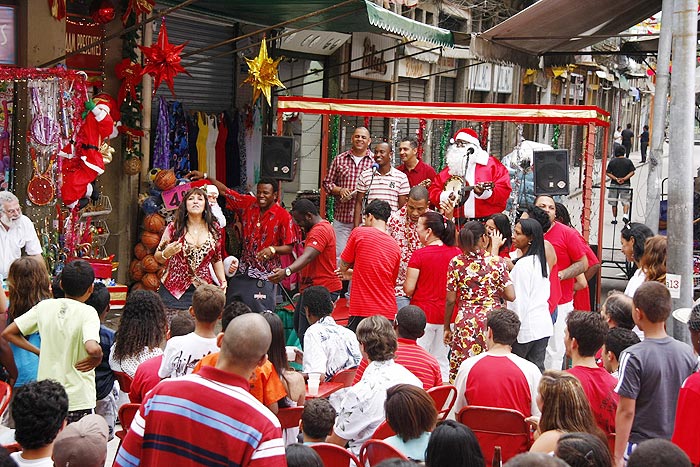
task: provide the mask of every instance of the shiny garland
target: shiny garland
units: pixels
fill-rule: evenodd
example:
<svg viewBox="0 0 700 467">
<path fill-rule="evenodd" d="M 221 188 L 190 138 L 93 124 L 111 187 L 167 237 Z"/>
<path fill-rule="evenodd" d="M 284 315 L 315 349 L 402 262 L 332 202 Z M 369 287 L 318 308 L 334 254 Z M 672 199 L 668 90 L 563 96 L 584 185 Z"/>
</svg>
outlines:
<svg viewBox="0 0 700 467">
<path fill-rule="evenodd" d="M 418 160 L 422 160 L 422 157 L 424 152 L 425 134 L 427 123 L 426 119 L 419 119 L 419 127 L 417 133 L 417 145 L 418 143 L 417 156 Z"/>
<path fill-rule="evenodd" d="M 368 129 L 369 131 L 370 125 L 370 117 L 366 116 L 365 115 L 363 123 L 364 127 Z"/>
<path fill-rule="evenodd" d="M 481 123 L 480 144 L 483 150 L 488 150 L 488 140 L 489 136 L 490 122 L 486 121 Z"/>
<path fill-rule="evenodd" d="M 328 167 L 329 167 L 338 153 L 338 143 L 339 145 L 338 137 L 340 117 L 337 115 L 332 115 L 330 118 L 330 150 L 328 160 Z M 329 222 L 333 222 L 334 218 L 334 211 L 335 197 L 329 195 L 326 199 L 326 217 Z"/>
<path fill-rule="evenodd" d="M 391 133 L 391 139 L 390 143 L 394 154 L 394 159 L 392 162 L 393 165 L 400 165 L 400 161 L 398 147 L 400 143 L 400 131 L 399 127 L 400 123 L 400 118 L 393 118 L 392 122 Z"/>
<path fill-rule="evenodd" d="M 516 171 L 515 177 L 511 177 L 512 188 L 511 195 L 511 207 L 508 214 L 512 225 L 514 224 L 517 217 L 517 213 L 519 208 L 519 203 L 523 180 L 523 176 L 520 175 L 525 170 L 521 165 L 522 158 L 521 157 L 521 153 L 522 143 L 524 139 L 523 132 L 523 124 L 517 124 L 517 144 L 515 149 L 516 155 L 516 159 L 515 163 Z M 514 162 L 510 161 L 511 168 Z"/>
<path fill-rule="evenodd" d="M 438 171 L 441 171 L 445 166 L 445 160 L 446 148 L 449 140 L 451 136 L 452 126 L 452 121 L 447 120 L 445 123 L 442 134 L 440 139 L 439 150 L 439 156 L 438 158 L 439 162 Z"/>
<path fill-rule="evenodd" d="M 558 149 L 559 147 L 560 127 L 558 124 L 555 124 L 553 128 L 553 135 L 551 141 L 551 145 L 553 149 Z"/>
</svg>

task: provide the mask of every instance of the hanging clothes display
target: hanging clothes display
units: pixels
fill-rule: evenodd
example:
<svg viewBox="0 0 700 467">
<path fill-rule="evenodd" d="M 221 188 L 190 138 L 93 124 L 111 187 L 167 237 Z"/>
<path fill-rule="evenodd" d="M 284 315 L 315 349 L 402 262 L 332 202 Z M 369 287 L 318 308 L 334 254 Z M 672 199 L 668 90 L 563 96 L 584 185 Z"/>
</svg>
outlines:
<svg viewBox="0 0 700 467">
<path fill-rule="evenodd" d="M 189 157 L 190 165 L 190 170 L 199 170 L 197 142 L 199 133 L 199 127 L 197 122 L 198 118 L 198 112 L 187 114 L 188 140 Z"/>
<path fill-rule="evenodd" d="M 216 115 L 206 115 L 207 125 L 208 129 L 206 142 L 207 160 L 207 171 L 215 177 L 216 171 L 216 142 L 218 138 L 218 123 Z"/>
<path fill-rule="evenodd" d="M 208 172 L 207 161 L 207 146 L 206 144 L 208 136 L 208 127 L 205 113 L 198 113 L 197 122 L 199 128 L 199 132 L 196 145 L 197 146 L 198 168 L 199 171 L 204 172 Z"/>
<path fill-rule="evenodd" d="M 226 142 L 228 131 L 226 120 L 223 113 L 217 115 L 218 125 L 218 135 L 215 146 L 216 158 L 216 176 L 217 180 L 226 181 Z"/>
<path fill-rule="evenodd" d="M 159 97 L 158 116 L 153 152 L 153 168 L 166 169 L 166 170 L 170 168 L 170 153 L 171 155 L 169 138 L 168 105 L 164 97 Z"/>
<path fill-rule="evenodd" d="M 171 143 L 172 151 L 171 165 L 174 169 L 177 177 L 182 179 L 190 170 L 190 156 L 189 145 L 188 124 L 183 105 L 178 101 L 172 101 L 169 106 L 169 128 L 172 139 Z"/>
</svg>

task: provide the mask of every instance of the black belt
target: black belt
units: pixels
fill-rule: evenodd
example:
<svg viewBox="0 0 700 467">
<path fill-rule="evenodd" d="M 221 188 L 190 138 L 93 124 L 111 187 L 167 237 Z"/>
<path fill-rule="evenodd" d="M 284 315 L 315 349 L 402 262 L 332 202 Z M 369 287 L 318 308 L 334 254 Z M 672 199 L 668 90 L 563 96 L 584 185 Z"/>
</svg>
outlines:
<svg viewBox="0 0 700 467">
<path fill-rule="evenodd" d="M 99 147 L 93 145 L 87 144 L 81 144 L 81 147 L 86 150 L 92 149 L 93 150 L 99 150 Z"/>
</svg>

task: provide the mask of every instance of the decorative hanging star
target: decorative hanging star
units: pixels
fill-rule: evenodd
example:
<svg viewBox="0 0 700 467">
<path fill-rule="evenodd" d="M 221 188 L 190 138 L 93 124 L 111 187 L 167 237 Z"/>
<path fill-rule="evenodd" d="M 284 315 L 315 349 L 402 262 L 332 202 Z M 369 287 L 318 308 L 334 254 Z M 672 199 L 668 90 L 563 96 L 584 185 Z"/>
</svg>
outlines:
<svg viewBox="0 0 700 467">
<path fill-rule="evenodd" d="M 253 102 L 257 101 L 261 93 L 265 95 L 268 105 L 271 105 L 271 90 L 272 86 L 277 86 L 286 89 L 282 82 L 278 79 L 278 65 L 282 57 L 275 60 L 268 57 L 266 42 L 265 37 L 263 38 L 258 56 L 254 59 L 245 58 L 249 68 L 249 74 L 244 83 L 250 83 L 254 90 Z"/>
<path fill-rule="evenodd" d="M 154 78 L 155 82 L 153 93 L 155 93 L 162 81 L 166 82 L 173 96 L 175 97 L 173 79 L 179 73 L 185 73 L 191 76 L 187 71 L 180 63 L 181 59 L 180 55 L 187 42 L 177 46 L 169 43 L 165 21 L 163 17 L 159 32 L 157 43 L 149 47 L 139 46 L 146 59 L 146 66 L 143 68 L 142 75 L 149 74 Z"/>
</svg>

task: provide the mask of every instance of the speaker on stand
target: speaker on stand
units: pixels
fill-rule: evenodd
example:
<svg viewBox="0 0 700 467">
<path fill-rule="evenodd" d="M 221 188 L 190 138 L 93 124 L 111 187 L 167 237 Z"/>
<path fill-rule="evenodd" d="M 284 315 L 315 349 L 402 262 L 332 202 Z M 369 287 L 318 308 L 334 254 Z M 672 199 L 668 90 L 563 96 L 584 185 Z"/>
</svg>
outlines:
<svg viewBox="0 0 700 467">
<path fill-rule="evenodd" d="M 569 150 L 544 150 L 542 151 L 533 151 L 533 165 L 535 192 L 535 196 L 544 195 L 569 195 L 569 172 L 568 168 L 569 154 Z"/>
<path fill-rule="evenodd" d="M 262 140 L 261 169 L 261 178 L 271 178 L 282 181 L 293 181 L 295 176 L 294 157 L 294 138 L 286 136 L 263 136 Z"/>
</svg>

